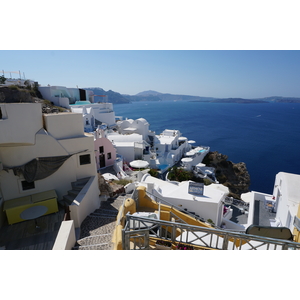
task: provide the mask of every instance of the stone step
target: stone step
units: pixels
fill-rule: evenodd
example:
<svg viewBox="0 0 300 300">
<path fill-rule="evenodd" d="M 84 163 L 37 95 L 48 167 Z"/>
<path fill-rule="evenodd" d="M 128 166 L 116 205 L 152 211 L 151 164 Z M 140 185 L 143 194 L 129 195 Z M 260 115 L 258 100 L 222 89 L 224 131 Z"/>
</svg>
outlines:
<svg viewBox="0 0 300 300">
<path fill-rule="evenodd" d="M 68 194 L 69 195 L 64 195 L 63 197 L 63 201 L 61 202 L 65 202 L 67 205 L 71 205 L 75 198 L 75 197 Z"/>
<path fill-rule="evenodd" d="M 118 214 L 118 210 L 112 209 L 114 210 L 109 209 L 105 209 L 101 208 L 100 209 L 96 209 L 93 213 L 100 214 L 112 214 L 116 215 Z"/>
<path fill-rule="evenodd" d="M 115 218 L 106 218 L 92 217 L 88 216 L 82 223 L 81 226 L 80 239 L 92 235 L 108 234 L 108 233 L 112 234 L 115 228 L 116 220 Z"/>
<path fill-rule="evenodd" d="M 97 213 L 99 212 L 94 212 L 89 215 L 91 216 L 106 217 L 110 217 L 115 218 L 117 215 L 117 213 L 111 212 L 112 213 L 107 212 Z"/>
<path fill-rule="evenodd" d="M 90 178 L 89 177 L 87 178 L 78 179 L 77 181 L 71 183 L 72 189 L 75 190 L 81 190 L 83 188 Z"/>
<path fill-rule="evenodd" d="M 77 243 L 79 246 L 92 245 L 106 243 L 110 243 L 112 238 L 112 234 L 108 233 L 106 234 L 102 234 L 98 235 L 88 236 L 77 241 Z"/>
<path fill-rule="evenodd" d="M 79 190 L 69 190 L 68 193 L 68 195 L 76 197 L 80 192 Z"/>
<path fill-rule="evenodd" d="M 100 243 L 102 244 L 87 245 L 83 246 L 79 246 L 77 250 L 111 250 L 111 244 L 109 243 Z"/>
</svg>

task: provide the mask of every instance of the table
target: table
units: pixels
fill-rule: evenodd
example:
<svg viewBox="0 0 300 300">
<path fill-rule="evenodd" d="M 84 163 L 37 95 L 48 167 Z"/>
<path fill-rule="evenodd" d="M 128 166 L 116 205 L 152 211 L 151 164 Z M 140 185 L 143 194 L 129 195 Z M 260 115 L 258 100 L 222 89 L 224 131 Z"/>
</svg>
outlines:
<svg viewBox="0 0 300 300">
<path fill-rule="evenodd" d="M 30 220 L 34 219 L 35 221 L 35 230 L 42 230 L 44 229 L 42 225 L 37 223 L 37 218 L 42 216 L 43 215 L 48 211 L 48 207 L 41 205 L 35 205 L 37 206 L 33 206 L 26 209 L 20 214 L 20 218 L 21 218 L 24 220 Z"/>
</svg>

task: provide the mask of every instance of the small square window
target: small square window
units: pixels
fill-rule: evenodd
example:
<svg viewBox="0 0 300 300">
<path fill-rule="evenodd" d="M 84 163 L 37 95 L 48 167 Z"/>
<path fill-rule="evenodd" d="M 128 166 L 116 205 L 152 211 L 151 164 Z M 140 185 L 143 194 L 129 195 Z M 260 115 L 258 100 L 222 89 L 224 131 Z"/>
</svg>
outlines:
<svg viewBox="0 0 300 300">
<path fill-rule="evenodd" d="M 102 153 L 104 153 L 104 147 L 102 146 L 99 147 L 99 152 Z"/>
<path fill-rule="evenodd" d="M 111 153 L 107 153 L 107 159 L 111 159 Z"/>
<path fill-rule="evenodd" d="M 86 154 L 88 155 L 80 155 L 79 160 L 80 158 L 80 165 L 84 165 L 89 164 L 91 163 L 90 154 Z"/>
<path fill-rule="evenodd" d="M 23 191 L 33 189 L 35 189 L 35 184 L 36 183 L 32 182 L 23 181 L 21 182 Z"/>
</svg>

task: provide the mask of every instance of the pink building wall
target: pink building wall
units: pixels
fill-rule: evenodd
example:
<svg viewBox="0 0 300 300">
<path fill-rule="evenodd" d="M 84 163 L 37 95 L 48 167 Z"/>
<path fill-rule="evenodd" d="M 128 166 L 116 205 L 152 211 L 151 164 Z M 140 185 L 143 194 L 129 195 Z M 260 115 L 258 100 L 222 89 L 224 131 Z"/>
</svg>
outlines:
<svg viewBox="0 0 300 300">
<path fill-rule="evenodd" d="M 96 163 L 97 167 L 97 170 L 106 167 L 114 165 L 114 163 L 116 159 L 116 154 L 117 156 L 116 150 L 113 145 L 111 141 L 105 137 L 105 134 L 103 130 L 99 129 L 98 128 L 95 132 L 94 146 Z"/>
</svg>

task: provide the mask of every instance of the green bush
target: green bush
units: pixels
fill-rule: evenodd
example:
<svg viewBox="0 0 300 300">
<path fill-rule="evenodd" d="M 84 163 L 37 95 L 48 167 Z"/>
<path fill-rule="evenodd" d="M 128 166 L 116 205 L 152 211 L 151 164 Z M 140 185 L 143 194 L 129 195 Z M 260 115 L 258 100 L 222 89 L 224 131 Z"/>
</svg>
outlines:
<svg viewBox="0 0 300 300">
<path fill-rule="evenodd" d="M 8 87 L 13 90 L 19 90 L 19 86 L 15 85 L 9 85 Z"/>
<path fill-rule="evenodd" d="M 5 82 L 7 78 L 4 77 L 4 75 L 1 75 L 0 78 L 0 84 L 5 84 Z"/>
<path fill-rule="evenodd" d="M 133 181 L 126 179 L 120 179 L 117 183 L 121 185 L 125 186 Z"/>
<path fill-rule="evenodd" d="M 226 182 L 227 180 L 227 178 L 224 174 L 220 173 L 222 174 L 216 174 L 216 177 L 220 184 L 221 183 L 222 184 Z"/>
<path fill-rule="evenodd" d="M 169 172 L 168 178 L 169 180 L 180 181 L 178 182 L 192 180 L 193 176 L 193 173 L 184 169 L 180 168 L 179 168 L 175 166 Z"/>
<path fill-rule="evenodd" d="M 159 174 L 157 169 L 150 169 L 148 173 L 152 176 L 158 178 L 158 174 Z"/>
<path fill-rule="evenodd" d="M 206 185 L 206 186 L 211 184 L 212 183 L 209 179 L 205 178 L 203 180 L 204 185 Z"/>
</svg>

